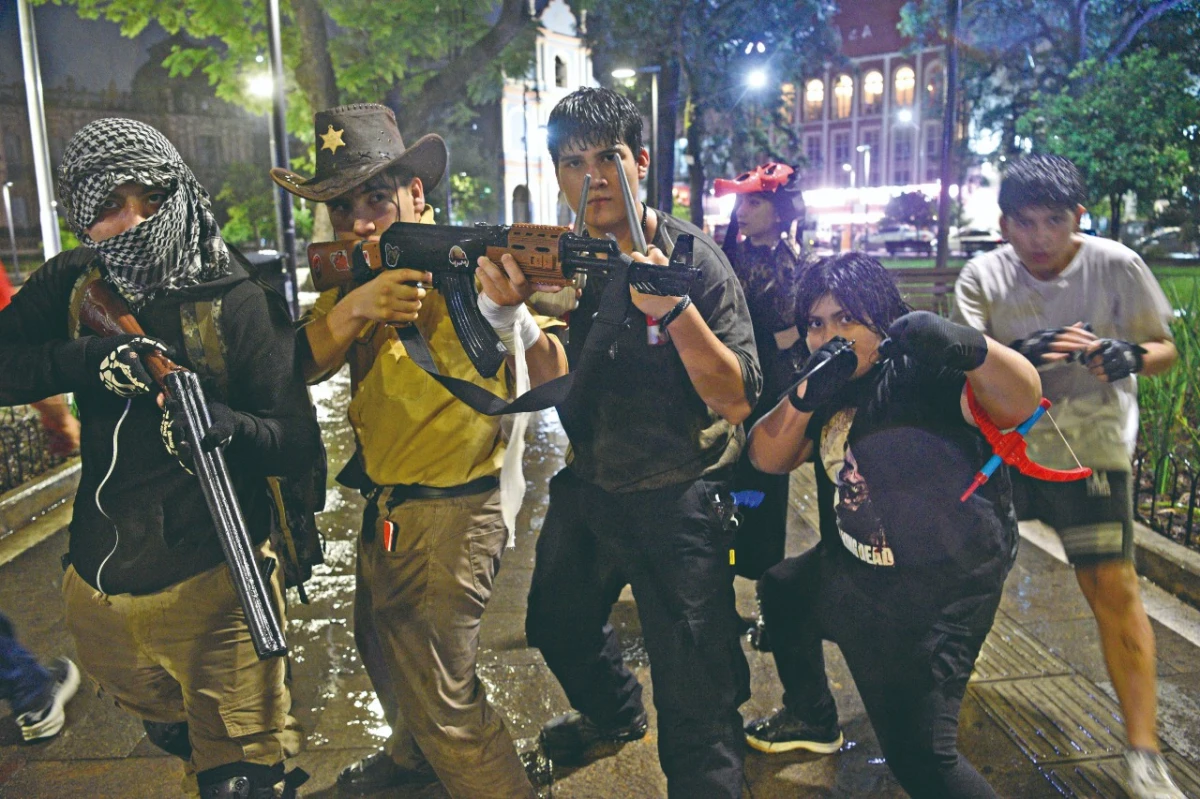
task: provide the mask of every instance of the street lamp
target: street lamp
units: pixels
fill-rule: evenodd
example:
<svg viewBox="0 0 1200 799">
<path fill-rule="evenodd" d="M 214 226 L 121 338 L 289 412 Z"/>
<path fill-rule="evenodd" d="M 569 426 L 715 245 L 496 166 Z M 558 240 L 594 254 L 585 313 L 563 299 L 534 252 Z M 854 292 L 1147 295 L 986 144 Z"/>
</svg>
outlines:
<svg viewBox="0 0 1200 799">
<path fill-rule="evenodd" d="M 248 91 L 252 96 L 262 100 L 272 100 L 274 96 L 275 84 L 273 75 L 269 72 L 263 72 L 249 78 L 247 85 Z M 281 253 L 285 248 L 284 243 L 283 203 L 290 201 L 284 199 L 280 191 L 273 191 L 276 234 L 276 246 Z M 269 139 L 269 147 L 273 160 L 276 147 L 275 133 L 272 118 L 272 113 L 269 109 L 265 114 Z M 257 56 L 256 60 L 261 62 L 263 56 Z"/>
<path fill-rule="evenodd" d="M 856 179 L 856 173 L 852 164 L 848 163 L 842 163 L 842 170 L 848 173 L 850 182 L 850 187 L 855 189 Z"/>
<path fill-rule="evenodd" d="M 15 234 L 15 224 L 13 218 L 10 190 L 13 185 L 11 181 L 3 183 L 2 189 L 5 214 L 9 230 L 9 234 L 13 257 L 13 270 L 17 283 L 23 282 L 19 264 L 17 246 Z"/>
<path fill-rule="evenodd" d="M 862 144 L 856 147 L 857 152 L 862 153 L 863 157 L 864 185 L 871 186 L 870 164 L 871 144 Z"/>
<path fill-rule="evenodd" d="M 768 82 L 768 76 L 766 71 L 762 69 L 753 69 L 746 75 L 746 84 L 749 89 L 760 89 L 765 87 Z"/>
<path fill-rule="evenodd" d="M 658 76 L 662 68 L 657 65 L 653 65 L 637 68 L 618 68 L 611 72 L 612 77 L 619 80 L 634 78 L 638 74 L 651 74 L 651 160 L 650 179 L 647 194 L 648 204 L 657 208 L 659 196 L 658 163 L 659 150 L 658 139 Z"/>
</svg>

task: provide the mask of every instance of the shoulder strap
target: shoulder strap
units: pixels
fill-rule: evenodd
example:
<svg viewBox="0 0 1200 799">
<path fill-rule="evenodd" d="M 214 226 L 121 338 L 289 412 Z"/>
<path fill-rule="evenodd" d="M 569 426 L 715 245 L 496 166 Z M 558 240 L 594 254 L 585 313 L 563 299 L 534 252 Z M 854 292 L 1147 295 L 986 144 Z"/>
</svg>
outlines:
<svg viewBox="0 0 1200 799">
<path fill-rule="evenodd" d="M 180 303 L 181 326 L 184 345 L 189 360 L 202 381 L 215 386 L 222 397 L 228 397 L 228 375 L 223 338 L 220 333 L 220 321 L 222 306 L 221 297 L 210 300 Z"/>
<path fill-rule="evenodd" d="M 68 314 L 68 326 L 67 335 L 70 340 L 75 340 L 81 336 L 81 324 L 80 320 L 85 291 L 90 284 L 101 279 L 99 266 L 93 265 L 83 271 L 75 282 L 71 290 Z"/>
</svg>

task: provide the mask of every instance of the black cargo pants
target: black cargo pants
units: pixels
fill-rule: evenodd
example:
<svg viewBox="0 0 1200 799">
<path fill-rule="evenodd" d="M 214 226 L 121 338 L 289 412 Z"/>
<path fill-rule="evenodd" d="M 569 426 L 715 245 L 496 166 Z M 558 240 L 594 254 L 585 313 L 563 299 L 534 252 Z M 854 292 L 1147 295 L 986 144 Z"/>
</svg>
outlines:
<svg viewBox="0 0 1200 799">
<path fill-rule="evenodd" d="M 642 710 L 641 687 L 626 665 L 608 616 L 624 585 L 631 584 L 650 661 L 658 719 L 659 755 L 671 799 L 741 798 L 745 746 L 739 707 L 749 696 L 749 671 L 740 643 L 729 560 L 732 537 L 726 526 L 733 509 L 726 481 L 703 479 L 649 491 L 615 494 L 581 480 L 567 467 L 550 482 L 550 507 L 538 541 L 526 623 L 528 643 L 538 647 L 575 708 L 603 727 L 628 723 Z"/>
</svg>

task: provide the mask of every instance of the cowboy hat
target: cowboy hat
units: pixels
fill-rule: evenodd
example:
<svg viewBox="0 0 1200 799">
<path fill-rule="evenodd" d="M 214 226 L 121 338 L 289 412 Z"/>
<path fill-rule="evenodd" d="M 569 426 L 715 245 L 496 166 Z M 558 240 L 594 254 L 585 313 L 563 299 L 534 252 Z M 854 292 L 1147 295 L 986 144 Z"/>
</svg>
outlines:
<svg viewBox="0 0 1200 799">
<path fill-rule="evenodd" d="M 311 179 L 277 166 L 271 170 L 271 178 L 286 191 L 313 201 L 326 202 L 360 185 L 390 167 L 402 166 L 421 179 L 426 193 L 441 180 L 447 164 L 447 149 L 442 137 L 428 133 L 406 149 L 392 110 L 380 104 L 352 104 L 316 112 L 315 119 L 317 152 L 316 173 Z"/>
</svg>

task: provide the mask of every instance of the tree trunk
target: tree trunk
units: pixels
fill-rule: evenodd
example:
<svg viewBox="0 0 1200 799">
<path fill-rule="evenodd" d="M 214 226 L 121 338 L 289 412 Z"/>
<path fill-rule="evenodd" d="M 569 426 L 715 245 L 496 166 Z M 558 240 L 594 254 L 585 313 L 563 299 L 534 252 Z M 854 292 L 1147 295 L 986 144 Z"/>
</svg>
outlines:
<svg viewBox="0 0 1200 799">
<path fill-rule="evenodd" d="M 398 119 L 402 132 L 407 136 L 424 133 L 433 110 L 463 97 L 469 80 L 498 57 L 505 47 L 531 23 L 528 0 L 503 0 L 499 16 L 490 30 L 476 42 L 466 47 L 454 58 L 424 83 L 416 96 L 408 99 L 402 108 L 398 87 L 389 93 L 389 99 L 399 108 Z"/>
<path fill-rule="evenodd" d="M 328 45 L 326 16 L 316 0 L 292 0 L 293 13 L 305 51 L 305 57 L 299 60 L 295 73 L 297 83 L 304 93 L 313 111 L 326 109 L 339 105 L 339 93 Z"/>
<path fill-rule="evenodd" d="M 703 162 L 702 143 L 704 132 L 704 107 L 693 105 L 692 116 L 687 132 L 687 152 L 690 158 L 689 168 L 690 186 L 690 216 L 692 223 L 698 227 L 703 229 L 704 219 L 703 205 L 705 186 L 705 178 Z"/>
<path fill-rule="evenodd" d="M 673 210 L 673 188 L 675 169 L 675 137 L 677 122 L 677 114 L 680 96 L 680 68 L 677 60 L 673 58 L 662 66 L 658 107 L 658 139 L 655 143 L 656 164 L 654 166 L 658 191 L 658 207 L 669 215 Z"/>
<path fill-rule="evenodd" d="M 1123 197 L 1119 194 L 1114 194 L 1110 196 L 1110 238 L 1116 241 L 1120 241 L 1120 234 L 1121 220 L 1123 205 Z"/>
</svg>

